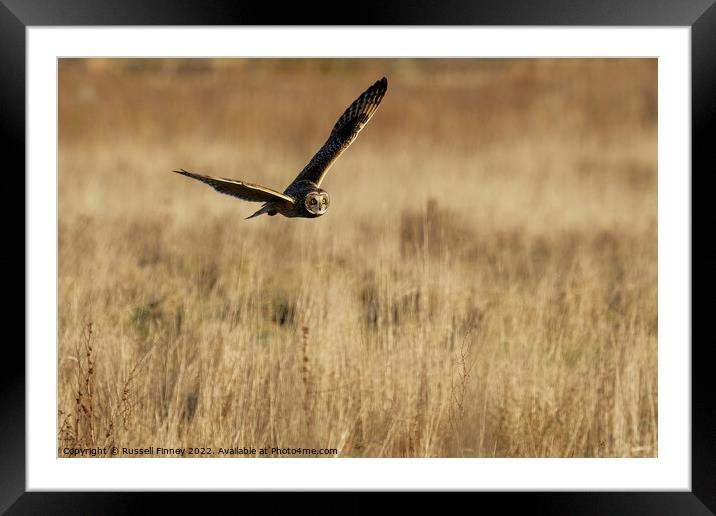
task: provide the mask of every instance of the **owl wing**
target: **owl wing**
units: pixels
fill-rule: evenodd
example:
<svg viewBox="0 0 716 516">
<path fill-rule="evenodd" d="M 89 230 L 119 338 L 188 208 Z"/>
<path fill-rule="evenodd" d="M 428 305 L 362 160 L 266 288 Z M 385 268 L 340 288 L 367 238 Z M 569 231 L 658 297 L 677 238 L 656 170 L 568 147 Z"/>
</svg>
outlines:
<svg viewBox="0 0 716 516">
<path fill-rule="evenodd" d="M 387 90 L 387 79 L 384 77 L 377 81 L 364 92 L 349 106 L 336 123 L 328 139 L 296 178 L 293 183 L 304 180 L 309 180 L 319 186 L 328 171 L 334 162 L 350 145 L 375 112 Z"/>
<path fill-rule="evenodd" d="M 265 202 L 280 201 L 292 203 L 296 202 L 294 198 L 271 189 L 259 185 L 230 179 L 212 177 L 190 172 L 180 169 L 173 172 L 201 181 L 209 185 L 217 191 L 221 193 L 233 196 L 247 201 L 258 202 Z"/>
</svg>

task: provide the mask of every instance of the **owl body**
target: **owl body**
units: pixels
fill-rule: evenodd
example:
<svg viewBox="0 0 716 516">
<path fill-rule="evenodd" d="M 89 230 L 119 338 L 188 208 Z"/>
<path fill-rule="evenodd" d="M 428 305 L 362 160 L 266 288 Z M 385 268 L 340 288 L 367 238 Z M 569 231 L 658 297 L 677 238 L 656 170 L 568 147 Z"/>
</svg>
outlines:
<svg viewBox="0 0 716 516">
<path fill-rule="evenodd" d="M 292 183 L 283 193 L 295 199 L 294 203 L 277 202 L 273 201 L 264 204 L 261 209 L 254 213 L 251 217 L 264 213 L 272 216 L 278 213 L 286 217 L 317 218 L 325 213 L 330 203 L 330 198 L 327 192 L 319 187 L 310 180 L 303 180 Z"/>
<path fill-rule="evenodd" d="M 279 214 L 291 218 L 316 218 L 325 214 L 330 203 L 328 193 L 320 187 L 325 175 L 339 156 L 347 149 L 376 111 L 387 90 L 387 79 L 383 77 L 368 88 L 348 107 L 335 124 L 327 140 L 283 193 L 260 185 L 237 180 L 207 176 L 180 169 L 173 172 L 204 182 L 219 192 L 252 202 L 263 202 L 262 207 L 248 218 L 252 218 L 262 214 L 274 215 Z"/>
</svg>

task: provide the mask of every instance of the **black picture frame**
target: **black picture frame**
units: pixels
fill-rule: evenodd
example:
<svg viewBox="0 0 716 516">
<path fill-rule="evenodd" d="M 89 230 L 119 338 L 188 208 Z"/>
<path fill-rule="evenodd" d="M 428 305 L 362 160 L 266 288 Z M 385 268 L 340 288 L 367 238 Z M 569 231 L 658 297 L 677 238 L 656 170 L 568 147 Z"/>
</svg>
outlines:
<svg viewBox="0 0 716 516">
<path fill-rule="evenodd" d="M 697 227 L 713 227 L 716 217 L 695 199 L 708 194 L 702 179 L 713 173 L 711 139 L 716 121 L 716 0 L 543 0 L 478 3 L 467 0 L 396 2 L 382 2 L 370 10 L 348 5 L 346 11 L 298 2 L 277 6 L 224 1 L 207 3 L 195 0 L 126 0 L 119 2 L 84 0 L 0 0 L 0 125 L 4 131 L 3 161 L 15 164 L 5 170 L 7 176 L 25 167 L 26 53 L 26 28 L 31 26 L 96 25 L 426 25 L 689 26 L 691 30 L 692 119 L 692 275 L 698 272 L 699 282 L 692 282 L 692 333 L 703 324 L 714 303 L 694 304 L 695 294 L 711 292 L 715 286 L 716 253 L 706 249 L 708 239 L 694 239 Z M 716 413 L 710 396 L 715 387 L 708 354 L 708 340 L 692 338 L 692 491 L 688 492 L 588 492 L 478 493 L 479 497 L 497 502 L 503 512 L 525 507 L 537 514 L 713 514 L 716 509 Z M 25 393 L 26 382 L 24 349 L 15 340 L 7 339 L 3 350 L 6 363 L 0 378 L 0 514 L 124 514 L 148 511 L 147 498 L 158 498 L 164 511 L 195 506 L 206 511 L 205 502 L 185 493 L 132 493 L 26 492 Z M 207 493 L 216 504 L 231 494 Z M 27 258 L 23 243 L 22 266 L 24 271 Z M 695 178 L 700 188 L 693 188 Z"/>
</svg>

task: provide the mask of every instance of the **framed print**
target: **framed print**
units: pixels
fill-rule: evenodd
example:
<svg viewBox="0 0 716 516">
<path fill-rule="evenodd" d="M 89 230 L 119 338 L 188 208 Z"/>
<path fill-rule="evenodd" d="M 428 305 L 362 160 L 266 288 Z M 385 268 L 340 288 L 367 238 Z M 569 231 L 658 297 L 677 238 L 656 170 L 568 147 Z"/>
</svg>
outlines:
<svg viewBox="0 0 716 516">
<path fill-rule="evenodd" d="M 691 256 L 692 191 L 690 168 L 705 167 L 707 126 L 712 125 L 716 10 L 708 1 L 660 5 L 541 5 L 526 10 L 447 3 L 440 8 L 418 5 L 409 13 L 360 14 L 349 27 L 320 16 L 308 26 L 237 5 L 213 12 L 184 4 L 168 12 L 159 4 L 126 5 L 3 3 L 3 122 L 14 154 L 26 171 L 26 351 L 3 381 L 3 469 L 8 472 L 0 506 L 10 514 L 34 512 L 52 502 L 60 514 L 71 506 L 94 512 L 125 507 L 146 491 L 366 490 L 530 491 L 508 501 L 547 513 L 636 512 L 708 514 L 714 508 L 713 427 L 703 343 L 693 337 L 691 284 L 692 264 L 712 263 Z"/>
</svg>

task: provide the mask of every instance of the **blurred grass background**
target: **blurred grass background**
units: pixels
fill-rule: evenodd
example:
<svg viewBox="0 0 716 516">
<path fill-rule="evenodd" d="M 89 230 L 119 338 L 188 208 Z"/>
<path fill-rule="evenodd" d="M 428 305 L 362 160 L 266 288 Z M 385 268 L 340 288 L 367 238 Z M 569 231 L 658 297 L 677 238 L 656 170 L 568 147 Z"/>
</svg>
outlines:
<svg viewBox="0 0 716 516">
<path fill-rule="evenodd" d="M 628 457 L 657 456 L 657 61 L 648 59 L 63 59 L 59 60 L 59 359 L 58 454 L 66 446 L 261 446 L 336 447 L 341 456 L 438 457 Z M 388 93 L 373 119 L 323 182 L 333 201 L 327 215 L 313 221 L 278 217 L 242 220 L 259 206 L 218 194 L 203 185 L 169 173 L 177 168 L 253 181 L 282 191 L 325 140 L 335 120 L 358 94 L 384 74 L 389 80 Z"/>
</svg>

